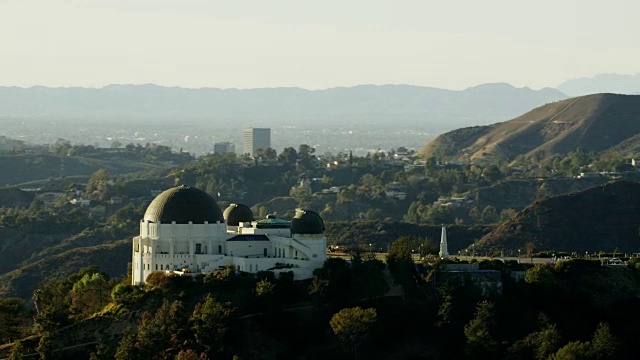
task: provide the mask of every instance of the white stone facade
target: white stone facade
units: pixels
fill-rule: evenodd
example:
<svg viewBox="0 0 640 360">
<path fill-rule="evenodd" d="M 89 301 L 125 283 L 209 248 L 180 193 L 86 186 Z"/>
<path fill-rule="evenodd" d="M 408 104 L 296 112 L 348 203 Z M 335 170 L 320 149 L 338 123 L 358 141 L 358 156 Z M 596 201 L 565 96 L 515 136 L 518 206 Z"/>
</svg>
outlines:
<svg viewBox="0 0 640 360">
<path fill-rule="evenodd" d="M 132 281 L 134 285 L 143 284 L 148 276 L 154 271 L 182 271 L 194 273 L 209 273 L 228 265 L 234 265 L 238 271 L 252 273 L 263 271 L 272 271 L 277 275 L 282 272 L 293 272 L 295 279 L 304 279 L 312 277 L 314 270 L 323 266 L 326 259 L 326 237 L 322 234 L 292 234 L 289 228 L 259 228 L 257 221 L 241 223 L 237 226 L 228 226 L 223 222 L 196 224 L 156 223 L 143 220 L 140 224 L 140 235 L 133 238 L 132 257 Z"/>
</svg>

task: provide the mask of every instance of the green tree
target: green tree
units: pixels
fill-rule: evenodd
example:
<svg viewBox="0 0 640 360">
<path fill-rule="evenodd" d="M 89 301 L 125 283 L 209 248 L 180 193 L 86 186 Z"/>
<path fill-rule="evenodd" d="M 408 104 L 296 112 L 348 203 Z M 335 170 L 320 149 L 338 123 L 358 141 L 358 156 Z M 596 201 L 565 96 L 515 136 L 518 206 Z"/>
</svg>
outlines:
<svg viewBox="0 0 640 360">
<path fill-rule="evenodd" d="M 477 207 L 473 207 L 469 212 L 469 216 L 474 223 L 481 223 L 482 221 L 482 215 L 480 211 L 479 211 Z"/>
<path fill-rule="evenodd" d="M 96 273 L 92 274 L 86 274 L 78 282 L 74 283 L 71 293 L 72 302 L 71 304 L 73 312 L 80 316 L 86 316 L 102 309 L 105 305 L 109 303 L 111 299 L 110 293 L 111 291 L 107 275 L 103 273 Z"/>
<path fill-rule="evenodd" d="M 270 296 L 274 294 L 275 285 L 272 283 L 267 279 L 260 279 L 256 284 L 255 291 L 256 297 Z"/>
<path fill-rule="evenodd" d="M 154 316 L 149 312 L 144 312 L 141 317 L 140 323 L 137 329 L 135 348 L 143 358 L 150 359 L 155 358 L 165 350 L 166 339 L 162 337 L 163 331 L 154 320 L 155 320 Z"/>
<path fill-rule="evenodd" d="M 487 181 L 492 182 L 498 181 L 502 176 L 502 174 L 498 166 L 491 164 L 484 168 L 482 172 L 482 175 Z"/>
<path fill-rule="evenodd" d="M 114 287 L 111 293 L 111 298 L 113 302 L 121 304 L 132 304 L 144 296 L 144 292 L 137 286 L 133 286 L 129 284 L 125 284 L 121 283 Z"/>
<path fill-rule="evenodd" d="M 484 359 L 492 358 L 496 352 L 499 343 L 495 337 L 495 333 L 497 325 L 495 318 L 495 314 L 494 305 L 488 301 L 481 301 L 477 306 L 474 318 L 464 327 L 464 331 L 467 341 L 465 351 L 473 358 Z"/>
<path fill-rule="evenodd" d="M 101 339 L 101 340 L 96 347 L 95 351 L 91 352 L 89 356 L 89 360 L 109 360 L 114 359 L 115 355 L 116 347 L 112 340 L 102 341 L 107 339 Z"/>
<path fill-rule="evenodd" d="M 277 159 L 277 155 L 276 150 L 273 150 L 275 149 L 269 147 L 269 148 L 264 149 L 260 148 L 255 151 L 255 158 L 260 158 L 266 161 L 272 161 Z"/>
<path fill-rule="evenodd" d="M 344 343 L 349 345 L 351 350 L 355 355 L 357 352 L 357 348 L 364 340 L 371 330 L 377 319 L 377 313 L 375 308 L 362 309 L 361 307 L 355 307 L 353 308 L 345 308 L 334 314 L 330 321 L 330 325 L 333 331 Z"/>
<path fill-rule="evenodd" d="M 85 188 L 85 196 L 92 200 L 103 200 L 107 199 L 109 187 L 109 180 L 107 171 L 104 169 L 100 169 L 92 174 Z"/>
<path fill-rule="evenodd" d="M 21 341 L 16 341 L 12 346 L 10 351 L 9 354 L 8 360 L 23 360 L 24 348 Z"/>
<path fill-rule="evenodd" d="M 39 343 L 36 349 L 39 355 L 40 360 L 48 360 L 52 359 L 52 354 L 53 350 L 52 343 L 52 338 L 51 333 L 47 332 L 42 334 L 40 338 Z"/>
<path fill-rule="evenodd" d="M 618 345 L 618 340 L 613 336 L 607 323 L 602 322 L 598 326 L 592 338 L 590 353 L 592 359 L 600 360 L 617 358 L 616 353 Z"/>
<path fill-rule="evenodd" d="M 401 237 L 391 243 L 387 256 L 387 263 L 390 271 L 393 275 L 396 282 L 405 285 L 411 284 L 414 270 L 414 263 L 412 257 L 412 249 L 410 240 L 405 237 Z"/>
<path fill-rule="evenodd" d="M 294 148 L 290 147 L 287 147 L 282 151 L 278 157 L 278 161 L 285 164 L 291 165 L 295 165 L 297 158 L 297 152 Z"/>
<path fill-rule="evenodd" d="M 128 333 L 122 336 L 117 348 L 115 355 L 115 360 L 129 360 L 140 359 L 139 351 L 136 346 L 136 335 Z"/>
<path fill-rule="evenodd" d="M 309 289 L 309 294 L 320 302 L 341 303 L 351 298 L 353 287 L 353 279 L 351 270 L 348 263 L 344 259 L 338 258 L 330 258 L 323 263 L 323 267 L 314 271 L 314 277 Z"/>
<path fill-rule="evenodd" d="M 513 218 L 517 213 L 516 210 L 509 208 L 507 209 L 503 209 L 500 213 L 500 221 L 503 222 Z"/>
<path fill-rule="evenodd" d="M 50 281 L 40 285 L 33 293 L 33 299 L 37 314 L 34 319 L 39 328 L 42 333 L 56 330 L 62 326 L 68 325 L 72 321 L 71 306 L 71 298 L 70 293 L 74 284 L 82 279 L 86 275 L 100 272 L 97 266 L 91 266 L 81 269 L 76 273 L 72 274 L 65 278 Z"/>
<path fill-rule="evenodd" d="M 369 258 L 365 261 L 360 260 L 356 261 L 356 255 L 354 255 L 351 263 L 351 267 L 353 282 L 352 288 L 357 298 L 368 298 L 382 295 L 389 289 L 383 273 L 385 266 L 383 262 L 374 258 Z"/>
<path fill-rule="evenodd" d="M 22 332 L 22 329 L 25 324 L 26 317 L 24 300 L 17 298 L 0 298 L 0 343 L 13 340 L 19 337 Z"/>
<path fill-rule="evenodd" d="M 541 360 L 547 359 L 550 355 L 556 352 L 560 346 L 561 342 L 561 338 L 560 333 L 557 329 L 555 324 L 547 324 L 543 325 L 546 326 L 534 335 L 535 343 L 535 355 L 536 359 Z"/>
<path fill-rule="evenodd" d="M 564 346 L 560 348 L 557 352 L 549 357 L 550 360 L 581 360 L 588 359 L 590 351 L 590 346 L 589 342 L 574 341 L 568 343 Z"/>
<path fill-rule="evenodd" d="M 256 299 L 258 306 L 261 310 L 272 310 L 276 307 L 277 303 L 275 293 L 275 285 L 267 279 L 263 278 L 257 282 L 254 291 Z"/>
<path fill-rule="evenodd" d="M 72 147 L 70 141 L 62 138 L 59 138 L 51 147 L 52 153 L 53 151 L 56 155 L 63 156 L 67 156 L 68 152 Z"/>
<path fill-rule="evenodd" d="M 436 327 L 443 329 L 447 329 L 451 327 L 453 320 L 453 312 L 454 308 L 453 303 L 453 298 L 451 294 L 446 294 L 443 298 L 440 305 L 439 304 L 438 311 L 436 317 Z"/>
<path fill-rule="evenodd" d="M 498 215 L 496 210 L 495 207 L 491 206 L 492 205 L 487 205 L 483 210 L 482 214 L 482 218 L 483 222 L 489 224 L 494 223 L 498 221 Z"/>
<path fill-rule="evenodd" d="M 199 356 L 194 350 L 188 349 L 187 350 L 183 350 L 179 352 L 176 358 L 176 360 L 200 360 L 204 358 L 204 357 Z"/>
<path fill-rule="evenodd" d="M 298 155 L 301 159 L 302 158 L 308 157 L 315 153 L 315 148 L 312 147 L 306 144 L 301 144 L 300 146 L 299 144 Z"/>
<path fill-rule="evenodd" d="M 159 354 L 164 358 L 168 349 L 176 347 L 179 343 L 186 326 L 186 320 L 182 303 L 179 301 L 170 302 L 165 299 L 159 309 L 152 315 L 146 312 L 143 317 L 137 333 L 138 348 L 142 351 L 146 358 L 150 358 L 155 357 Z"/>
<path fill-rule="evenodd" d="M 223 349 L 224 342 L 223 340 L 229 329 L 229 319 L 233 312 L 232 308 L 217 301 L 212 295 L 208 294 L 204 303 L 199 303 L 196 307 L 190 319 L 192 325 L 192 329 L 197 343 L 205 349 L 208 356 L 212 356 Z"/>
<path fill-rule="evenodd" d="M 527 256 L 532 259 L 535 247 L 535 243 L 531 241 L 525 244 L 525 248 Z"/>
<path fill-rule="evenodd" d="M 556 284 L 557 280 L 555 275 L 551 267 L 546 264 L 537 264 L 526 271 L 525 276 L 525 282 L 530 284 L 534 284 L 548 286 L 552 286 Z"/>
<path fill-rule="evenodd" d="M 379 186 L 382 184 L 381 183 L 380 179 L 373 175 L 369 173 L 363 175 L 360 179 L 360 183 L 363 185 L 368 186 Z"/>
</svg>

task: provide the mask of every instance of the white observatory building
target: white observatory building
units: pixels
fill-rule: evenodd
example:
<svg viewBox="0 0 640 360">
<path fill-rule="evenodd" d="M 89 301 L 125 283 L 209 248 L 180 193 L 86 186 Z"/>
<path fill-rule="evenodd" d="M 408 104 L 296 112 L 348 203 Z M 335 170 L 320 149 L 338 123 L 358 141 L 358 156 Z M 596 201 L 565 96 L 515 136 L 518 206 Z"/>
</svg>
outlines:
<svg viewBox="0 0 640 360">
<path fill-rule="evenodd" d="M 232 264 L 237 271 L 252 273 L 271 271 L 277 275 L 283 272 L 293 272 L 295 279 L 311 278 L 314 270 L 323 266 L 326 259 L 326 241 L 323 220 L 316 212 L 298 209 L 292 222 L 270 216 L 262 220 L 255 220 L 251 211 L 246 205 L 232 204 L 223 213 L 211 195 L 194 187 L 179 186 L 167 190 L 158 195 L 148 207 L 140 224 L 140 235 L 133 238 L 132 259 L 132 284 L 143 284 L 148 276 L 155 271 L 177 271 L 189 273 L 208 273 Z"/>
</svg>

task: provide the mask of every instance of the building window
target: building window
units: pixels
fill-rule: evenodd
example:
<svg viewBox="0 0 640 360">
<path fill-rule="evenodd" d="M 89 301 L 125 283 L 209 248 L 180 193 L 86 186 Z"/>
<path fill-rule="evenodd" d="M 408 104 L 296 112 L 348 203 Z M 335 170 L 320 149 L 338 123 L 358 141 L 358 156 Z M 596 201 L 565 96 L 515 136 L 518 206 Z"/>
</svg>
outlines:
<svg viewBox="0 0 640 360">
<path fill-rule="evenodd" d="M 222 247 L 220 244 L 218 247 L 218 254 L 221 254 L 222 252 Z"/>
<path fill-rule="evenodd" d="M 201 248 L 202 248 L 201 244 L 196 244 L 195 247 L 195 253 L 197 254 L 201 254 Z"/>
<path fill-rule="evenodd" d="M 266 257 L 268 256 L 268 250 L 269 249 L 265 248 L 263 250 L 263 256 Z"/>
</svg>

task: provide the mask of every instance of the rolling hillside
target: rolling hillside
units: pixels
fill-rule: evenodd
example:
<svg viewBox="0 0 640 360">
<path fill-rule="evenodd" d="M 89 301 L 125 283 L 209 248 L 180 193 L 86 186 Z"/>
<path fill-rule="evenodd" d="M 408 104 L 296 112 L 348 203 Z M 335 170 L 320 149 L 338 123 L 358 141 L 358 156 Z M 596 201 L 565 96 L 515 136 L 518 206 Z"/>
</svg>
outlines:
<svg viewBox="0 0 640 360">
<path fill-rule="evenodd" d="M 505 160 L 512 160 L 519 155 L 532 155 L 538 153 L 551 154 L 555 153 L 564 154 L 580 147 L 585 151 L 594 151 L 599 152 L 611 149 L 625 149 L 629 151 L 638 148 L 638 136 L 640 132 L 640 96 L 632 95 L 595 94 L 551 103 L 537 108 L 515 119 L 491 125 L 459 129 L 441 135 L 421 149 L 419 154 L 425 157 L 434 156 L 440 158 L 457 159 L 473 162 L 481 162 L 497 158 Z"/>
<path fill-rule="evenodd" d="M 504 223 L 478 241 L 475 245 L 476 249 L 489 250 L 510 250 L 525 249 L 525 244 L 532 241 L 535 245 L 535 251 L 606 251 L 637 252 L 640 248 L 639 228 L 640 224 L 640 184 L 631 182 L 618 181 L 577 192 L 545 198 L 535 202 L 520 212 L 512 219 Z"/>
<path fill-rule="evenodd" d="M 45 153 L 40 154 L 0 155 L 0 169 L 6 169 L 0 173 L 0 186 L 13 185 L 62 177 L 77 177 L 86 181 L 96 170 L 105 169 L 112 176 L 143 171 L 163 170 L 170 167 L 170 165 L 135 159 L 111 158 L 107 155 L 83 156 L 61 156 Z"/>
<path fill-rule="evenodd" d="M 96 265 L 111 277 L 126 277 L 127 263 L 131 261 L 131 239 L 121 240 L 95 246 L 79 247 L 29 263 L 12 271 L 0 275 L 0 297 L 20 297 L 28 299 L 41 282 L 67 276 L 87 266 Z"/>
</svg>

